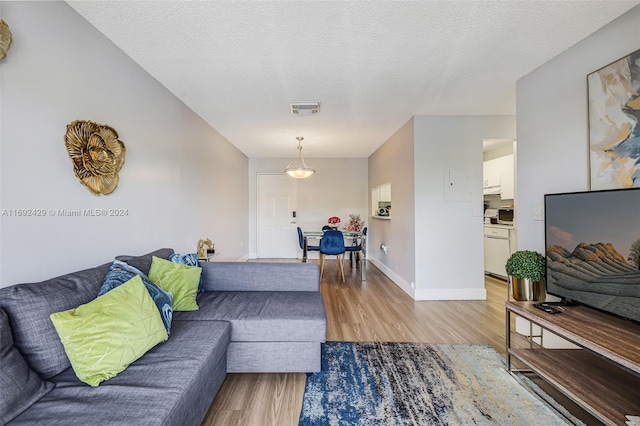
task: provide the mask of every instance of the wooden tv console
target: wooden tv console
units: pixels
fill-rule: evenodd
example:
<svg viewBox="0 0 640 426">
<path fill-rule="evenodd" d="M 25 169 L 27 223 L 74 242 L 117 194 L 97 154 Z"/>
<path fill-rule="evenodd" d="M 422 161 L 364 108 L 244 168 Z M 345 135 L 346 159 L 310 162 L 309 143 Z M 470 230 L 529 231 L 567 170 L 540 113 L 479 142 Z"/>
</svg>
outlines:
<svg viewBox="0 0 640 426">
<path fill-rule="evenodd" d="M 509 372 L 524 371 L 513 368 L 512 357 L 518 360 L 532 371 L 562 392 L 595 417 L 606 424 L 625 425 L 627 415 L 640 416 L 640 325 L 584 306 L 566 306 L 563 313 L 550 314 L 534 307 L 534 302 L 506 301 L 506 322 L 507 368 Z M 531 341 L 527 348 L 511 348 L 511 318 L 514 314 L 577 345 L 581 349 L 545 349 Z"/>
</svg>

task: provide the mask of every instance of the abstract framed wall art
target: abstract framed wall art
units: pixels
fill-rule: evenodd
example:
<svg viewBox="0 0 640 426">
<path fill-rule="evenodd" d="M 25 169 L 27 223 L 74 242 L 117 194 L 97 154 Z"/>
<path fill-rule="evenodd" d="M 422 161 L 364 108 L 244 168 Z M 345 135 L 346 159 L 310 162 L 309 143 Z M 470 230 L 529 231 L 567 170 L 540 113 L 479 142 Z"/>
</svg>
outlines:
<svg viewBox="0 0 640 426">
<path fill-rule="evenodd" d="M 640 187 L 640 49 L 592 73 L 587 76 L 588 96 L 590 189 L 595 190 Z"/>
</svg>

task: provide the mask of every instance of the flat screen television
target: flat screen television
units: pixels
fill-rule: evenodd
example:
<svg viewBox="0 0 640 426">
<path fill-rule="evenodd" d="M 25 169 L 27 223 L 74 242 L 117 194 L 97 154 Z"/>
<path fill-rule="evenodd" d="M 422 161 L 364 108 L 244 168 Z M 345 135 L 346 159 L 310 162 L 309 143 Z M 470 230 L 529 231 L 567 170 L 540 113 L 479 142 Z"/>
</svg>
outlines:
<svg viewBox="0 0 640 426">
<path fill-rule="evenodd" d="M 545 195 L 546 284 L 548 293 L 560 297 L 565 301 L 579 303 L 635 321 L 640 322 L 640 221 L 640 188 L 554 194 Z"/>
</svg>

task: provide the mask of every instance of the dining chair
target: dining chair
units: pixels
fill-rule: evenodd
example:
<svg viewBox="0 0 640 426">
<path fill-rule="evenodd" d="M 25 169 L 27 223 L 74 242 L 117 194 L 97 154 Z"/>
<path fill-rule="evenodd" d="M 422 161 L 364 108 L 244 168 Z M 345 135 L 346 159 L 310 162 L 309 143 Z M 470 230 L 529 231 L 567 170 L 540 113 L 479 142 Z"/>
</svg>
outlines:
<svg viewBox="0 0 640 426">
<path fill-rule="evenodd" d="M 365 244 L 364 240 L 366 239 L 368 227 L 364 227 L 362 233 L 363 231 L 363 236 L 360 240 L 360 242 L 355 244 L 356 245 L 346 245 L 345 247 L 345 251 L 350 252 L 350 256 L 353 253 L 357 253 L 358 259 L 359 262 L 361 260 L 362 252 L 365 248 Z"/>
<path fill-rule="evenodd" d="M 330 226 L 326 225 L 325 224 L 322 228 L 322 231 L 324 231 L 332 229 Z"/>
<path fill-rule="evenodd" d="M 335 230 L 325 231 L 320 242 L 320 259 L 321 273 L 320 278 L 322 280 L 324 264 L 324 255 L 334 255 L 337 257 L 339 264 L 338 264 L 342 279 L 345 283 L 343 263 L 345 250 L 344 237 L 341 231 Z"/>
<path fill-rule="evenodd" d="M 300 227 L 297 227 L 299 245 L 302 250 L 304 250 L 304 240 L 303 233 Z M 308 243 L 307 247 L 307 251 L 319 251 L 320 247 L 316 245 L 309 245 Z"/>
</svg>

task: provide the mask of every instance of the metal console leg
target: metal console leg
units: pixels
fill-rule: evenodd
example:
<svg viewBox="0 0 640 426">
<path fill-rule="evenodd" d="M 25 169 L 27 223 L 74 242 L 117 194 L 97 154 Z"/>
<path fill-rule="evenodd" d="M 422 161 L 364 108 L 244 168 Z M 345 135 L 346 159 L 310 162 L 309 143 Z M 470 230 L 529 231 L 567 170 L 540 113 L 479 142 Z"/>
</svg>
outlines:
<svg viewBox="0 0 640 426">
<path fill-rule="evenodd" d="M 506 368 L 509 373 L 512 369 L 511 360 L 510 350 L 511 342 L 511 311 L 508 309 L 506 309 Z"/>
</svg>

